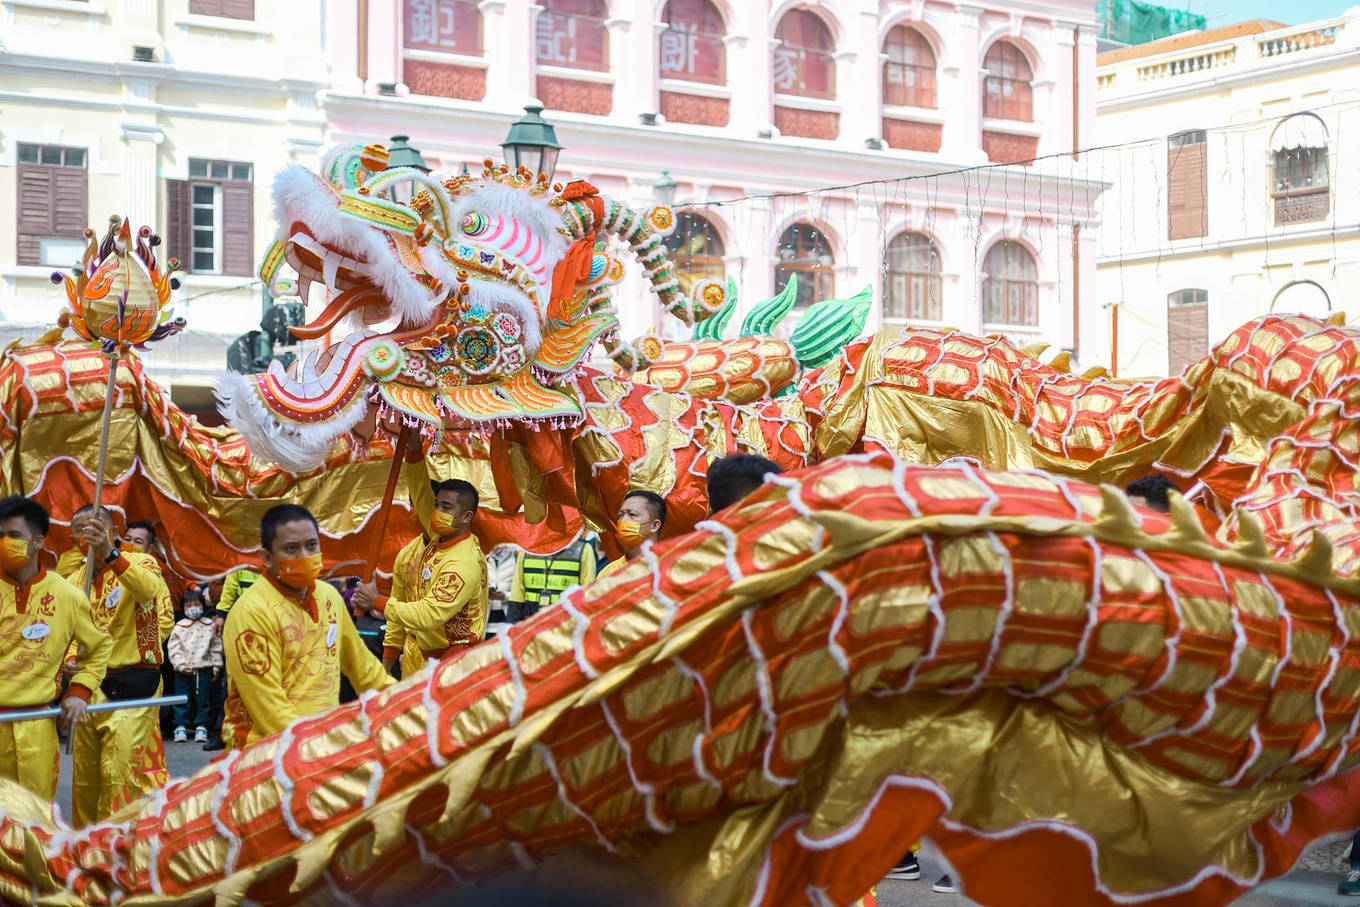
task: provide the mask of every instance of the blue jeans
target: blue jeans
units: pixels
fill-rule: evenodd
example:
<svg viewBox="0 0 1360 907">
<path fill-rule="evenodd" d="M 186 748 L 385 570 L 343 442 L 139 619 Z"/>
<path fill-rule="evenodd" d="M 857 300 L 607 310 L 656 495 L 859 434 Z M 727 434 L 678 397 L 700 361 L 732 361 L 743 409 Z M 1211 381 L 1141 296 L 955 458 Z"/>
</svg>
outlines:
<svg viewBox="0 0 1360 907">
<path fill-rule="evenodd" d="M 209 728 L 211 724 L 213 673 L 212 668 L 201 668 L 194 671 L 192 678 L 182 673 L 176 673 L 176 693 L 182 692 L 189 698 L 186 704 L 174 706 L 174 725 L 178 727 L 193 728 L 200 727 Z"/>
</svg>

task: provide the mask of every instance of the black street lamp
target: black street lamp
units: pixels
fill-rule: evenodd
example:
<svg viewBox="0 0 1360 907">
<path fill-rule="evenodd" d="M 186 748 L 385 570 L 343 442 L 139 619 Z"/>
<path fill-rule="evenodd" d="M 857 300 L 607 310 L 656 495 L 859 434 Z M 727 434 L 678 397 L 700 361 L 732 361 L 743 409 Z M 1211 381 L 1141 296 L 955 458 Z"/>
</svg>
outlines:
<svg viewBox="0 0 1360 907">
<path fill-rule="evenodd" d="M 431 170 L 418 150 L 409 144 L 409 136 L 403 135 L 391 136 L 388 152 L 387 169 L 410 168 L 428 174 Z M 393 184 L 389 190 L 393 200 L 403 204 L 409 203 L 416 193 L 416 188 L 411 182 Z"/>
<path fill-rule="evenodd" d="M 660 204 L 667 207 L 673 207 L 677 189 L 677 183 L 671 176 L 668 171 L 663 169 L 661 176 L 654 185 L 655 197 Z"/>
<path fill-rule="evenodd" d="M 533 174 L 545 174 L 551 183 L 562 146 L 558 142 L 553 125 L 541 117 L 542 105 L 535 101 L 525 106 L 525 115 L 513 123 L 502 146 L 505 162 L 513 172 L 523 167 Z"/>
</svg>

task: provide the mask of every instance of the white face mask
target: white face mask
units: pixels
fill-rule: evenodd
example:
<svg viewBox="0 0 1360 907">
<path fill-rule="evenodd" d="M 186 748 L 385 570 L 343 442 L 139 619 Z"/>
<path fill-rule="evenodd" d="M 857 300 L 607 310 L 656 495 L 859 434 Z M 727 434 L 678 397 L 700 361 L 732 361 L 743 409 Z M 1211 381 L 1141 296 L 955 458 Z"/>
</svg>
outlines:
<svg viewBox="0 0 1360 907">
<path fill-rule="evenodd" d="M 202 617 L 203 611 L 201 607 L 197 606 L 191 606 L 185 609 L 185 616 L 191 620 L 196 620 Z"/>
</svg>

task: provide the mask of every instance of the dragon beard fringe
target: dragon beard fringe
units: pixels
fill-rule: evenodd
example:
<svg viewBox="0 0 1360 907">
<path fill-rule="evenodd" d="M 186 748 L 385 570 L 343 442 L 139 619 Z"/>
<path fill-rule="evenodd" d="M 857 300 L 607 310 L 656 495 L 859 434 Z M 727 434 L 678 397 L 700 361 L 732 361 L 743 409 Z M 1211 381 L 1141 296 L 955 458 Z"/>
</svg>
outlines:
<svg viewBox="0 0 1360 907">
<path fill-rule="evenodd" d="M 338 437 L 348 434 L 363 418 L 369 403 L 363 394 L 358 394 L 334 416 L 313 425 L 280 421 L 268 408 L 260 397 L 257 385 L 251 376 L 227 371 L 219 378 L 214 391 L 220 414 L 242 435 L 251 451 L 257 456 L 271 461 L 299 475 L 323 466 Z"/>
</svg>

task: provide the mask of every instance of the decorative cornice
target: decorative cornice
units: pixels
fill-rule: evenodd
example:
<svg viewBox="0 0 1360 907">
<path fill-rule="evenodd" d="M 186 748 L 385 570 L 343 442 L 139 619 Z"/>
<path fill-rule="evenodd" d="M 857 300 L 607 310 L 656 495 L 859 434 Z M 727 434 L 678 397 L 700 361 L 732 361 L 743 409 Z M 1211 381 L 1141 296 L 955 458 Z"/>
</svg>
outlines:
<svg viewBox="0 0 1360 907">
<path fill-rule="evenodd" d="M 153 124 L 131 123 L 121 123 L 121 138 L 126 141 L 146 141 L 159 146 L 165 139 L 164 127 Z"/>
</svg>

